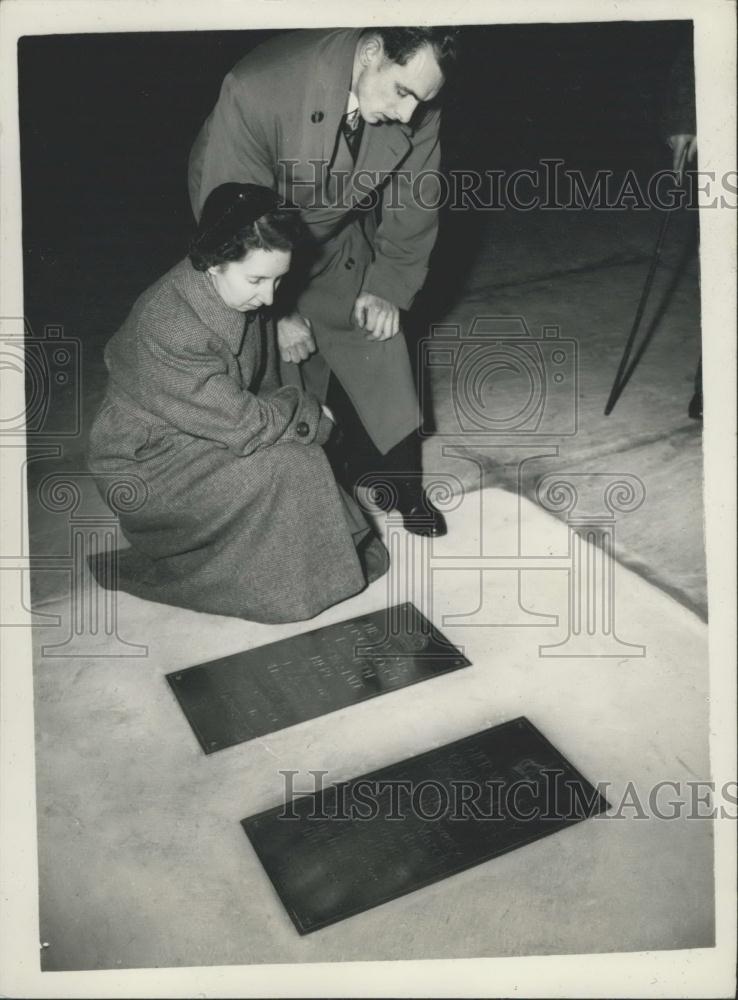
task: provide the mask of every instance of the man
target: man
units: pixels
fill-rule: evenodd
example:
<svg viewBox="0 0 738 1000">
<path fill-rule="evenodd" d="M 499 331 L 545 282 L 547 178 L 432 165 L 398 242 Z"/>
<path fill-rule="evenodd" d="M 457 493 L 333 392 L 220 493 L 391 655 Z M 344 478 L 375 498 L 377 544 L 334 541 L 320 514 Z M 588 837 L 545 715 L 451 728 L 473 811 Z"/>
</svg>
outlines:
<svg viewBox="0 0 738 1000">
<path fill-rule="evenodd" d="M 445 534 L 444 516 L 433 507 L 422 488 L 418 402 L 400 318 L 424 283 L 437 228 L 440 111 L 433 106 L 454 56 L 455 33 L 434 27 L 300 31 L 275 37 L 246 55 L 225 78 L 217 104 L 202 129 L 191 152 L 189 174 L 190 198 L 197 217 L 210 190 L 227 180 L 268 185 L 299 206 L 316 245 L 287 313 L 276 324 L 285 381 L 299 382 L 338 412 L 354 453 L 370 453 L 377 484 L 384 480 L 389 488 L 376 491 L 386 506 L 399 509 L 409 530 L 428 535 Z"/>
</svg>

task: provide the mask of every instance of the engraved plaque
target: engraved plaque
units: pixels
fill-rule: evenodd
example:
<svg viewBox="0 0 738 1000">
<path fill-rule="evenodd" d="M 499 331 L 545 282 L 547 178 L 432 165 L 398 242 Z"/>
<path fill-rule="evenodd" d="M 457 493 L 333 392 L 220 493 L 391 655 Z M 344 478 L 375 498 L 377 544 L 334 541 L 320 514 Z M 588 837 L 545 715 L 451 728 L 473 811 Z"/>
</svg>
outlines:
<svg viewBox="0 0 738 1000">
<path fill-rule="evenodd" d="M 606 810 L 609 804 L 525 717 L 519 718 L 336 786 L 332 785 L 241 821 L 243 826 L 277 893 L 300 934 L 306 934 L 490 860 Z"/>
<path fill-rule="evenodd" d="M 204 751 L 210 753 L 466 666 L 471 662 L 411 604 L 406 603 L 166 675 L 167 679 Z"/>
</svg>

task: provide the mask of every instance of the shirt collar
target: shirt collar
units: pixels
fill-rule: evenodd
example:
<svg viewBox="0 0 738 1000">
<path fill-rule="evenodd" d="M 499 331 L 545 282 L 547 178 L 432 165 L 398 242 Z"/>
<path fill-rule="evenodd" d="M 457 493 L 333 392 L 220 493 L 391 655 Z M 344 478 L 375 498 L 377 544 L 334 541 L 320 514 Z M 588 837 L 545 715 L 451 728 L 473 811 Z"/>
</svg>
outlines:
<svg viewBox="0 0 738 1000">
<path fill-rule="evenodd" d="M 359 101 L 355 94 L 351 91 L 349 91 L 345 115 L 348 116 L 359 110 Z M 402 123 L 396 123 L 406 136 L 410 137 L 414 134 L 414 130 L 410 125 L 406 125 Z"/>
</svg>

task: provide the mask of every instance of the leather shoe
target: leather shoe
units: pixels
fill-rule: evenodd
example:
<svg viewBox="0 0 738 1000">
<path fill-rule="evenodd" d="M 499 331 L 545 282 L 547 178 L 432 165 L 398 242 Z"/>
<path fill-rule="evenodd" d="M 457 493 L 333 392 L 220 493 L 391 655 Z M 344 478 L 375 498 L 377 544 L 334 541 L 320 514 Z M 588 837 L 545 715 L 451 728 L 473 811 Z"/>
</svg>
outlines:
<svg viewBox="0 0 738 1000">
<path fill-rule="evenodd" d="M 386 512 L 395 509 L 402 514 L 404 527 L 411 533 L 428 537 L 440 537 L 447 534 L 447 524 L 444 515 L 432 504 L 425 490 L 419 488 L 417 479 L 401 482 L 393 487 L 391 479 L 384 483 L 379 479 L 369 487 L 373 502 L 382 510 Z"/>
<path fill-rule="evenodd" d="M 408 532 L 425 537 L 441 537 L 447 535 L 447 524 L 444 515 L 433 506 L 424 493 L 422 501 L 408 508 L 403 506 L 399 508 L 403 518 L 403 525 Z"/>
</svg>

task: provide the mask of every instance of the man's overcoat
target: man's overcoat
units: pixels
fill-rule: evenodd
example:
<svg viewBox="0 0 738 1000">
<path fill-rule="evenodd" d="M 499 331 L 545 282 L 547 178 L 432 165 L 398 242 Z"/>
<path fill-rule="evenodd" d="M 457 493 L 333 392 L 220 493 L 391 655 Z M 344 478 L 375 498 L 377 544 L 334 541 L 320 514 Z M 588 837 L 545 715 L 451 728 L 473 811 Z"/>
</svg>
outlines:
<svg viewBox="0 0 738 1000">
<path fill-rule="evenodd" d="M 355 547 L 369 532 L 359 508 L 338 488 L 321 445 L 331 426 L 315 399 L 296 386 L 279 387 L 272 330 L 254 321 L 244 330 L 244 315 L 224 305 L 207 274 L 195 270 L 185 259 L 143 294 L 104 352 L 110 378 L 106 397 L 90 432 L 88 463 L 104 490 L 117 475 L 136 476 L 143 500 L 120 514 L 121 527 L 133 548 L 120 553 L 119 576 L 113 585 L 143 598 L 202 611 L 267 622 L 295 621 L 308 618 L 361 590 L 367 584 Z M 98 580 L 110 585 L 97 565 Z"/>
<path fill-rule="evenodd" d="M 201 130 L 190 156 L 189 185 L 193 209 L 197 217 L 210 190 L 228 181 L 257 183 L 270 187 L 299 205 L 318 248 L 296 302 L 299 312 L 311 321 L 319 351 L 301 367 L 306 385 L 324 399 L 330 369 L 337 375 L 378 449 L 384 453 L 419 426 L 418 405 L 403 334 L 382 343 L 368 341 L 364 331 L 353 326 L 351 317 L 356 296 L 363 290 L 385 298 L 402 309 L 408 309 L 427 276 L 428 259 L 437 235 L 439 144 L 439 110 L 429 107 L 418 109 L 418 122 L 366 125 L 355 165 L 339 127 L 346 108 L 359 29 L 290 32 L 270 40 L 246 55 L 225 78 L 217 104 Z M 300 377 L 294 365 L 284 379 L 293 383 Z"/>
</svg>

